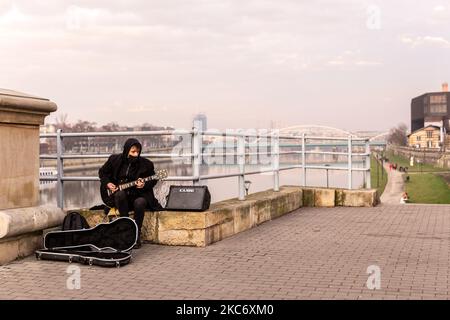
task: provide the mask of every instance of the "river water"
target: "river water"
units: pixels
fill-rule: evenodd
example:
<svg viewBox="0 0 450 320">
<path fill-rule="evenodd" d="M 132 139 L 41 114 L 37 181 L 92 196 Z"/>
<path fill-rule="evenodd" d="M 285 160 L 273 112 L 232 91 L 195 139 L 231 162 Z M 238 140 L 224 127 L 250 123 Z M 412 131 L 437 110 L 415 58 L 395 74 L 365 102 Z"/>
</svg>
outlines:
<svg viewBox="0 0 450 320">
<path fill-rule="evenodd" d="M 90 181 L 86 182 L 64 182 L 64 209 L 87 208 L 102 204 L 99 191 L 100 183 L 96 181 Z M 326 170 L 318 169 L 307 169 L 306 180 L 307 186 L 322 187 L 326 187 L 328 182 L 328 187 L 346 188 L 348 184 L 347 179 L 348 175 L 347 171 L 341 170 L 328 170 L 328 180 Z M 211 201 L 215 202 L 236 197 L 238 196 L 238 177 L 232 177 L 230 178 L 213 179 L 202 181 L 202 185 L 207 185 L 211 193 Z M 263 174 L 246 175 L 245 180 L 251 181 L 249 193 L 252 193 L 273 188 L 273 176 L 271 173 Z M 40 203 L 43 205 L 49 204 L 56 205 L 56 182 L 46 182 L 41 184 L 40 189 Z M 301 169 L 293 169 L 281 171 L 279 176 L 280 186 L 287 185 L 293 185 L 300 186 L 302 179 L 302 174 Z M 170 176 L 188 176 L 192 174 L 191 165 L 163 163 L 159 165 L 155 165 L 156 169 L 167 169 Z M 160 181 L 155 187 L 155 194 L 162 204 L 165 205 L 165 199 L 170 185 L 192 185 L 192 182 L 164 181 Z M 235 173 L 239 171 L 236 165 L 207 165 L 201 167 L 201 174 L 216 174 Z M 353 177 L 352 181 L 354 188 L 361 188 L 364 182 L 364 174 L 361 172 L 353 172 Z M 66 175 L 89 176 L 97 176 L 98 169 L 93 170 L 89 169 Z M 259 166 L 253 165 L 246 165 L 246 171 L 253 171 L 262 168 Z M 346 163 L 333 163 L 332 166 L 346 166 Z M 355 166 L 361 167 L 363 163 L 357 164 Z"/>
</svg>

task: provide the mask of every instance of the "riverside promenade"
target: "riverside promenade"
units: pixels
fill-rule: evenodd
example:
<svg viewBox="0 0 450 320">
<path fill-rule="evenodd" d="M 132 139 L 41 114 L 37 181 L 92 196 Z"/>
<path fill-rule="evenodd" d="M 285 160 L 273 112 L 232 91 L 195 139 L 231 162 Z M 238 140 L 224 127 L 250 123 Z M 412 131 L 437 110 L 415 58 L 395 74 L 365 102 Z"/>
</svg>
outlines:
<svg viewBox="0 0 450 320">
<path fill-rule="evenodd" d="M 195 247 L 146 244 L 139 250 L 134 250 L 132 263 L 119 269 L 111 269 L 52 261 L 37 261 L 34 256 L 13 260 L 33 253 L 42 238 L 43 230 L 58 226 L 64 217 L 62 192 L 59 201 L 60 206 L 39 207 L 39 149 L 34 143 L 39 137 L 39 125 L 43 125 L 45 116 L 56 110 L 56 105 L 47 99 L 8 90 L 0 90 L 0 109 L 6 116 L 0 122 L 5 148 L 2 165 L 3 189 L 8 190 L 0 200 L 0 258 L 0 299 L 261 299 L 449 299 L 450 205 L 400 205 L 392 174 L 386 195 L 393 199 L 375 207 L 355 207 L 352 200 L 359 191 L 349 190 L 321 190 L 314 193 L 282 188 L 276 196 L 271 198 L 245 200 L 244 178 L 239 185 L 239 207 L 249 209 L 252 214 L 231 215 L 231 208 L 223 208 L 221 224 L 213 227 L 204 219 L 183 234 L 191 237 L 199 227 L 204 228 L 204 240 L 208 228 L 208 237 L 218 241 L 204 247 Z M 201 136 L 196 129 L 189 133 L 194 140 L 194 158 L 200 156 Z M 170 228 L 160 229 L 164 224 L 158 214 L 158 240 L 174 234 Z M 58 139 L 60 168 L 58 172 L 62 174 L 63 135 L 60 131 L 52 137 Z M 235 134 L 241 145 L 240 157 L 245 159 L 245 135 Z M 299 202 L 314 194 L 308 201 L 316 207 L 301 206 Z M 365 151 L 370 149 L 370 143 L 363 138 Z M 274 189 L 279 190 L 279 180 L 274 178 Z M 305 158 L 306 147 L 303 153 L 303 169 L 307 169 Z M 20 161 L 11 161 L 17 153 L 21 155 Z M 200 161 L 193 170 L 199 175 Z M 279 168 L 279 157 L 275 157 L 275 168 Z M 370 168 L 365 168 L 365 173 L 370 180 Z M 62 175 L 58 181 L 62 190 Z M 223 239 L 222 234 L 233 235 Z"/>
<path fill-rule="evenodd" d="M 0 299 L 448 299 L 450 295 L 450 205 L 409 205 L 382 205 L 370 208 L 350 208 L 346 207 L 324 208 L 301 208 L 284 216 L 206 247 L 180 247 L 145 244 L 138 250 L 134 250 L 132 263 L 119 269 L 113 269 L 50 261 L 37 261 L 33 256 L 0 266 Z M 369 277 L 367 268 L 374 265 L 379 267 L 381 274 L 380 289 L 369 290 L 366 283 Z M 68 267 L 80 266 L 80 289 L 67 289 Z"/>
</svg>

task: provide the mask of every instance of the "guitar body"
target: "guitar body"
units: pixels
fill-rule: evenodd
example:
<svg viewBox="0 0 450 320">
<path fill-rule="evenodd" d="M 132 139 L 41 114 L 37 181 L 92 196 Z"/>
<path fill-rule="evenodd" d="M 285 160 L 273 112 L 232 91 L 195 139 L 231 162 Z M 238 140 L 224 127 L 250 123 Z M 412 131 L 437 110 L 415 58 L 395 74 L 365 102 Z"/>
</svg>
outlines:
<svg viewBox="0 0 450 320">
<path fill-rule="evenodd" d="M 111 207 L 115 207 L 114 194 L 115 193 L 111 193 L 107 187 L 107 186 L 102 184 L 100 187 L 100 192 L 102 200 L 106 206 Z"/>
<path fill-rule="evenodd" d="M 100 188 L 100 192 L 102 200 L 108 207 L 115 207 L 114 194 L 108 189 L 106 185 L 102 184 L 101 184 Z M 158 170 L 155 174 L 155 175 L 144 178 L 140 178 L 145 182 L 153 180 L 161 180 L 166 178 L 167 176 L 167 170 L 163 169 L 164 170 Z M 136 185 L 137 181 L 138 180 L 126 183 L 120 183 L 118 187 L 120 188 L 116 192 L 120 190 L 125 190 L 129 188 L 137 186 Z"/>
</svg>

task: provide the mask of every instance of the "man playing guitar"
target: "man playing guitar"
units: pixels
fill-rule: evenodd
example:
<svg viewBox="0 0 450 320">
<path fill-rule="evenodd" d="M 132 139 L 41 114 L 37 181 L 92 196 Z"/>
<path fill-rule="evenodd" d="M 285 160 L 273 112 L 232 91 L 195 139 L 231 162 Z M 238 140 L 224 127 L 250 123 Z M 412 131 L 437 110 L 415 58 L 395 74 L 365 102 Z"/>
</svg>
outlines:
<svg viewBox="0 0 450 320">
<path fill-rule="evenodd" d="M 131 138 L 125 142 L 122 154 L 115 154 L 111 155 L 103 166 L 98 171 L 101 182 L 101 192 L 102 198 L 107 206 L 117 208 L 121 216 L 129 216 L 129 211 L 134 210 L 134 218 L 138 227 L 138 239 L 135 248 L 141 247 L 141 231 L 146 207 L 147 208 L 154 211 L 162 210 L 162 207 L 154 195 L 153 188 L 156 184 L 158 180 L 150 178 L 155 175 L 153 162 L 140 156 L 142 148 L 140 143 L 137 139 Z M 124 184 L 128 185 L 125 190 L 123 187 Z"/>
</svg>

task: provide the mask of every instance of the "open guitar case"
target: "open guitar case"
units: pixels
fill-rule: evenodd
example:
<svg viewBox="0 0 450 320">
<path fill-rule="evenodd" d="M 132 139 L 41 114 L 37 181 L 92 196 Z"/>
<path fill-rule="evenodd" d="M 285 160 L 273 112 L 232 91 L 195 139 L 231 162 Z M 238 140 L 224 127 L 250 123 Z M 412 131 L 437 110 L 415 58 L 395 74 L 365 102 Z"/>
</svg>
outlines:
<svg viewBox="0 0 450 320">
<path fill-rule="evenodd" d="M 128 264 L 131 259 L 131 251 L 137 241 L 138 235 L 138 227 L 133 219 L 126 217 L 120 217 L 109 223 L 102 223 L 90 229 L 59 231 L 53 231 L 46 234 L 44 238 L 44 249 L 36 250 L 35 255 L 38 260 L 47 260 L 66 261 L 70 263 L 74 262 L 91 265 L 96 265 L 106 267 L 119 267 Z"/>
</svg>

